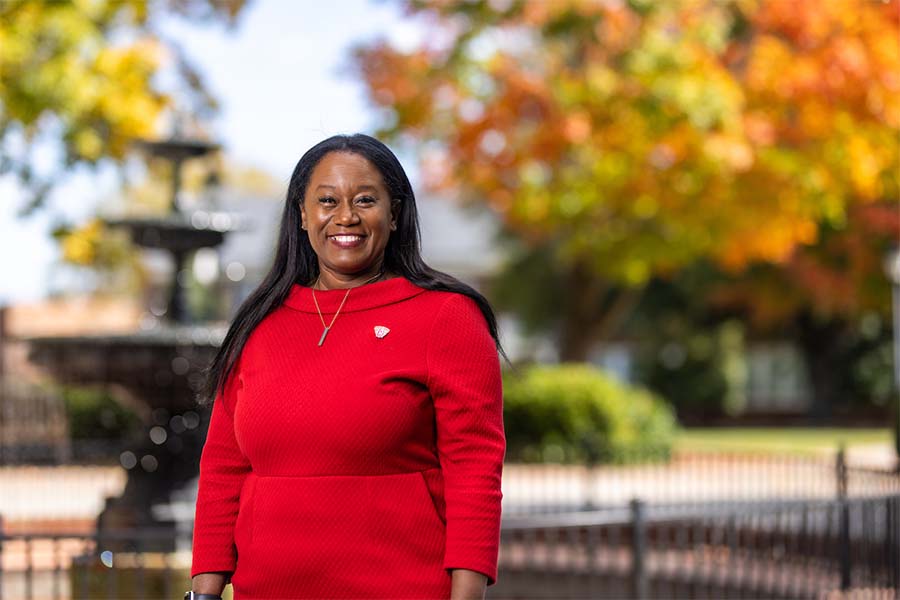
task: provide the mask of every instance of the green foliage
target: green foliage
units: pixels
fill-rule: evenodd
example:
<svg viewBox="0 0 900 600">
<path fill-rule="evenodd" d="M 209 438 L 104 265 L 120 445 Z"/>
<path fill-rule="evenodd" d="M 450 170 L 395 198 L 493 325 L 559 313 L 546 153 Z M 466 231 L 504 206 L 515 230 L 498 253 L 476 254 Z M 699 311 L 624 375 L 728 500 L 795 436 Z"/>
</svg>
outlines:
<svg viewBox="0 0 900 600">
<path fill-rule="evenodd" d="M 635 315 L 626 326 L 624 335 L 642 341 L 635 355 L 634 377 L 665 398 L 675 409 L 681 421 L 739 414 L 745 405 L 746 376 L 744 358 L 746 332 L 739 315 L 715 310 L 705 299 L 721 276 L 706 263 L 698 263 L 670 280 L 655 278 L 646 289 Z"/>
<path fill-rule="evenodd" d="M 561 270 L 555 256 L 555 248 L 552 244 L 535 248 L 524 248 L 513 240 L 506 240 L 505 245 L 511 248 L 509 262 L 490 282 L 490 299 L 498 309 L 514 312 L 525 332 L 530 334 L 541 333 L 553 329 L 571 312 L 560 308 L 565 306 L 569 290 L 565 271 Z M 534 285 L 534 281 L 540 281 L 541 285 Z"/>
<path fill-rule="evenodd" d="M 528 462 L 635 462 L 653 457 L 667 458 L 672 446 L 677 427 L 673 413 L 661 399 L 644 389 L 630 387 L 615 380 L 590 365 L 571 363 L 559 365 L 535 365 L 524 369 L 520 377 L 507 372 L 504 383 L 505 421 L 509 460 Z"/>
<path fill-rule="evenodd" d="M 108 440 L 125 438 L 140 423 L 137 415 L 117 402 L 110 393 L 101 389 L 71 386 L 61 386 L 59 391 L 63 398 L 69 420 L 71 438 L 75 440 L 100 439 Z"/>
<path fill-rule="evenodd" d="M 896 387 L 892 376 L 893 356 L 890 323 L 881 322 L 875 315 L 869 314 L 862 321 L 860 338 L 855 340 L 851 350 L 851 368 L 848 376 L 850 389 L 845 396 L 848 402 L 870 402 L 876 406 L 888 406 L 893 400 Z M 871 327 L 876 331 L 868 330 L 864 327 Z M 879 325 L 868 325 L 874 321 Z"/>
<path fill-rule="evenodd" d="M 822 341 L 802 344 L 803 336 L 798 335 L 796 322 L 775 328 L 758 326 L 738 307 L 717 307 L 712 300 L 735 284 L 705 263 L 698 263 L 667 280 L 656 278 L 648 285 L 634 314 L 622 330 L 623 337 L 641 340 L 634 357 L 633 377 L 664 398 L 675 408 L 680 422 L 696 424 L 745 413 L 750 393 L 765 396 L 758 378 L 750 387 L 751 353 L 774 339 L 791 343 L 799 355 L 780 359 L 779 368 L 800 379 L 799 385 L 804 388 L 811 385 L 810 363 L 826 353 L 834 367 L 826 370 L 833 395 L 827 401 L 828 410 L 851 412 L 863 410 L 877 414 L 889 405 L 893 388 L 890 350 L 891 334 L 890 321 L 875 311 L 866 310 L 850 321 L 837 316 L 821 321 Z M 767 275 L 756 268 L 750 275 L 760 281 Z M 773 303 L 778 288 L 773 286 Z M 785 291 L 787 281 L 779 288 Z"/>
<path fill-rule="evenodd" d="M 726 366 L 728 356 L 718 353 L 722 349 L 720 336 L 714 331 L 695 331 L 687 332 L 686 337 L 664 341 L 659 339 L 649 340 L 645 349 L 638 357 L 638 369 L 641 381 L 672 404 L 681 418 L 701 418 L 718 417 L 739 413 L 742 407 L 740 401 L 733 407 L 728 401 L 730 389 Z"/>
<path fill-rule="evenodd" d="M 218 107 L 206 88 L 201 74 L 182 51 L 158 32 L 161 17 L 174 14 L 193 20 L 219 21 L 233 25 L 246 0 L 184 0 L 148 3 L 144 0 L 98 0 L 71 2 L 43 2 L 36 0 L 3 0 L 0 9 L 0 175 L 13 174 L 30 198 L 19 210 L 20 215 L 30 214 L 42 205 L 54 183 L 77 166 L 95 166 L 105 160 L 121 164 L 133 140 L 157 135 L 158 123 L 165 110 L 188 110 L 193 113 L 210 114 Z M 160 80 L 166 68 L 172 69 L 174 86 L 164 86 Z M 48 167 L 48 147 L 59 152 L 60 159 Z"/>
</svg>

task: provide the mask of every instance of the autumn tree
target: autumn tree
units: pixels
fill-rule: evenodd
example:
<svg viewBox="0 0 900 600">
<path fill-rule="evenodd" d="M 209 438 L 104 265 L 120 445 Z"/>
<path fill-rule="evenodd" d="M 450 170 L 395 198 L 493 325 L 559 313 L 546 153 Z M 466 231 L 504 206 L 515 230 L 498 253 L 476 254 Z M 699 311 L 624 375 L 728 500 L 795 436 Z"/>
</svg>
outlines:
<svg viewBox="0 0 900 600">
<path fill-rule="evenodd" d="M 159 135 L 159 117 L 172 108 L 203 116 L 216 109 L 216 101 L 206 90 L 202 76 L 176 42 L 165 38 L 157 25 L 162 14 L 174 14 L 193 21 L 221 21 L 233 26 L 247 0 L 80 0 L 45 2 L 38 0 L 5 0 L 0 3 L 0 176 L 15 176 L 29 197 L 17 207 L 19 215 L 27 215 L 43 205 L 50 190 L 67 172 L 79 166 L 95 166 L 105 161 L 120 165 L 133 139 Z M 174 87 L 164 88 L 158 77 L 163 68 L 174 65 Z"/>
<path fill-rule="evenodd" d="M 805 312 L 816 322 L 839 318 L 852 323 L 864 304 L 886 314 L 888 289 L 876 259 L 897 235 L 900 61 L 897 1 L 851 0 L 610 1 L 558 0 L 553 2 L 409 0 L 403 6 L 430 28 L 422 46 L 405 52 L 382 41 L 357 50 L 357 64 L 372 99 L 387 114 L 380 134 L 418 147 L 427 188 L 491 207 L 519 245 L 521 260 L 514 265 L 519 278 L 530 268 L 551 278 L 521 282 L 530 292 L 512 294 L 532 317 L 556 315 L 562 359 L 583 359 L 594 342 L 615 332 L 652 278 L 673 278 L 696 261 L 711 261 L 727 281 L 744 286 L 697 290 L 696 301 L 722 304 L 749 313 L 774 331 Z M 857 260 L 833 254 L 844 244 L 863 244 Z M 763 305 L 783 308 L 763 315 L 756 302 L 772 295 Z M 767 272 L 760 280 L 744 279 L 750 273 Z"/>
<path fill-rule="evenodd" d="M 822 216 L 816 221 L 814 243 L 797 244 L 783 259 L 756 261 L 740 269 L 726 269 L 726 276 L 702 291 L 702 305 L 714 310 L 735 309 L 743 316 L 754 336 L 784 337 L 796 343 L 806 361 L 814 401 L 813 414 L 827 416 L 836 405 L 859 406 L 861 400 L 887 403 L 891 397 L 891 338 L 890 289 L 882 267 L 885 256 L 900 239 L 898 131 L 900 124 L 900 53 L 898 4 L 868 2 L 768 3 L 752 14 L 737 60 L 747 98 L 747 114 L 758 145 L 781 155 L 775 166 L 792 174 L 790 181 L 815 183 L 805 201 L 821 204 Z"/>
</svg>

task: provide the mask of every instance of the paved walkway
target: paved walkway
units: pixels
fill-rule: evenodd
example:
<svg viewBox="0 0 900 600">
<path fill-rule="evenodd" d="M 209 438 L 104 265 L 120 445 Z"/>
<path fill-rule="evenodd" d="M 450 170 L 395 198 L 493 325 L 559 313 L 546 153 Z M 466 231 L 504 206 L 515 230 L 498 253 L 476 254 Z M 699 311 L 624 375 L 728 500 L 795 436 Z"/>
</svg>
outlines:
<svg viewBox="0 0 900 600">
<path fill-rule="evenodd" d="M 589 472 L 584 466 L 538 465 L 506 465 L 503 475 L 504 508 L 516 513 L 538 505 L 563 507 L 583 504 L 589 497 L 594 507 L 621 507 L 634 498 L 657 503 L 675 503 L 743 500 L 833 498 L 838 490 L 836 455 L 834 451 L 810 456 L 788 456 L 753 453 L 738 454 L 682 453 L 666 464 L 615 466 L 600 466 Z M 870 496 L 900 491 L 900 479 L 887 475 L 896 463 L 889 444 L 854 448 L 848 452 L 847 463 L 850 468 L 848 486 L 851 496 Z"/>
<path fill-rule="evenodd" d="M 898 462 L 896 451 L 891 443 L 872 443 L 874 444 L 857 445 L 851 446 L 847 451 L 848 465 L 857 466 L 888 469 L 897 468 Z"/>
<path fill-rule="evenodd" d="M 833 451 L 818 457 L 785 456 L 754 454 L 682 454 L 666 465 L 600 466 L 590 473 L 582 466 L 509 464 L 505 466 L 503 476 L 504 509 L 513 509 L 536 503 L 570 505 L 583 503 L 589 493 L 596 506 L 621 506 L 635 497 L 658 502 L 673 502 L 742 499 L 830 497 L 836 493 L 837 486 Z M 125 487 L 126 472 L 118 466 L 67 466 L 63 467 L 0 467 L 0 511 L 7 530 L 26 523 L 57 530 L 67 521 L 77 531 L 84 526 L 90 527 L 103 506 L 105 497 L 119 495 Z M 887 470 L 894 467 L 896 460 L 890 443 L 851 447 L 847 460 L 850 466 Z M 851 472 L 850 494 L 876 489 L 884 478 Z"/>
</svg>

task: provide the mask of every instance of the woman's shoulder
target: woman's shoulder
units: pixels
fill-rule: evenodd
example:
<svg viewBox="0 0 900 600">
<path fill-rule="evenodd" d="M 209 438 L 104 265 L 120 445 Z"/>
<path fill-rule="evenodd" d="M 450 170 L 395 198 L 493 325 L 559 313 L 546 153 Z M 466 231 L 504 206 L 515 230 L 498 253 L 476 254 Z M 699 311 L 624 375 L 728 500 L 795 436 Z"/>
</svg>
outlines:
<svg viewBox="0 0 900 600">
<path fill-rule="evenodd" d="M 441 290 L 427 290 L 416 298 L 421 299 L 420 310 L 429 317 L 431 333 L 439 333 L 448 329 L 459 329 L 482 328 L 486 326 L 485 318 L 477 302 L 471 297 L 460 292 Z"/>
<path fill-rule="evenodd" d="M 431 301 L 435 303 L 429 313 L 431 317 L 427 337 L 427 359 L 430 371 L 434 371 L 442 364 L 455 364 L 459 360 L 474 362 L 493 360 L 497 354 L 496 345 L 487 320 L 478 303 L 471 297 L 460 292 L 444 291 L 434 291 L 431 295 Z"/>
<path fill-rule="evenodd" d="M 469 311 L 473 309 L 477 312 L 480 312 L 474 299 L 460 292 L 445 290 L 426 290 L 417 297 L 434 312 L 434 316 L 441 316 L 438 314 L 456 310 Z"/>
</svg>

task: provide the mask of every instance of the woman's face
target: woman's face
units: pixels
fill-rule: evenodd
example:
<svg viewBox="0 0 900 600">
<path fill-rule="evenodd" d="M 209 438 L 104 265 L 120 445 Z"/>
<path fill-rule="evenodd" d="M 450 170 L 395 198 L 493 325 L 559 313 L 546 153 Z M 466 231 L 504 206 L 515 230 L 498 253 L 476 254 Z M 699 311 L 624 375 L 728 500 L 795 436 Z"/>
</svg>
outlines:
<svg viewBox="0 0 900 600">
<path fill-rule="evenodd" d="M 396 215 L 392 211 L 391 197 L 377 168 L 361 155 L 347 152 L 330 152 L 324 156 L 314 168 L 301 205 L 302 227 L 308 231 L 309 240 L 318 257 L 320 271 L 323 276 L 327 274 L 360 277 L 376 273 L 382 264 L 384 252 L 391 232 L 396 229 Z"/>
</svg>

